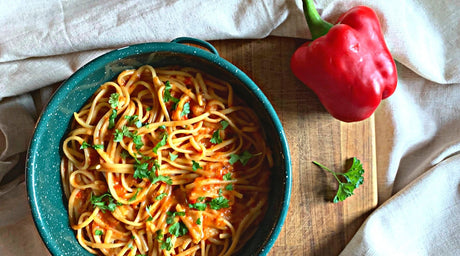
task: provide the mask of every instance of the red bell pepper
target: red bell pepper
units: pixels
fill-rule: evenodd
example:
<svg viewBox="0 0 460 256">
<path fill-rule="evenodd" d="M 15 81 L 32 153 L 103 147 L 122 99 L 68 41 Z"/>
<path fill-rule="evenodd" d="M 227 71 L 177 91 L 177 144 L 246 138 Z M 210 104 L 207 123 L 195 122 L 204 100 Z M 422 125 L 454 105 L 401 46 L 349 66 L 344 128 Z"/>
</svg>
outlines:
<svg viewBox="0 0 460 256">
<path fill-rule="evenodd" d="M 291 68 L 295 76 L 315 92 L 321 102 L 329 113 L 334 117 L 345 122 L 351 122 L 363 120 L 372 115 L 382 100 L 392 95 L 396 88 L 397 82 L 397 72 L 395 63 L 385 43 L 377 15 L 371 8 L 363 6 L 354 7 L 340 16 L 335 25 L 322 20 L 311 0 L 304 0 L 304 10 L 308 25 L 314 41 L 305 43 L 296 50 L 291 59 Z"/>
</svg>

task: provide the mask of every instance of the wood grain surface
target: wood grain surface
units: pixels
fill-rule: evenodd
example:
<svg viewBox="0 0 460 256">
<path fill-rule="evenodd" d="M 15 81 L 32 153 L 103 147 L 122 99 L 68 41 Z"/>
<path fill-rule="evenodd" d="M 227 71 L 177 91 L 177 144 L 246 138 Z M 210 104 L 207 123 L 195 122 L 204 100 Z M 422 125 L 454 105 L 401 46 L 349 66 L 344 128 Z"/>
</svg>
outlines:
<svg viewBox="0 0 460 256">
<path fill-rule="evenodd" d="M 373 116 L 367 120 L 355 123 L 345 123 L 332 118 L 321 105 L 315 94 L 294 77 L 290 70 L 290 59 L 295 49 L 306 41 L 290 38 L 269 37 L 265 39 L 211 41 L 222 57 L 233 63 L 253 79 L 272 103 L 284 127 L 290 147 L 293 168 L 291 201 L 286 221 L 276 243 L 268 255 L 338 255 L 353 236 L 365 219 L 377 205 L 375 128 Z M 355 195 L 337 204 L 331 202 L 337 188 L 337 183 L 332 175 L 321 170 L 311 161 L 317 161 L 337 171 L 341 171 L 348 167 L 345 163 L 354 156 L 360 159 L 365 170 L 365 183 L 355 190 Z"/>
</svg>

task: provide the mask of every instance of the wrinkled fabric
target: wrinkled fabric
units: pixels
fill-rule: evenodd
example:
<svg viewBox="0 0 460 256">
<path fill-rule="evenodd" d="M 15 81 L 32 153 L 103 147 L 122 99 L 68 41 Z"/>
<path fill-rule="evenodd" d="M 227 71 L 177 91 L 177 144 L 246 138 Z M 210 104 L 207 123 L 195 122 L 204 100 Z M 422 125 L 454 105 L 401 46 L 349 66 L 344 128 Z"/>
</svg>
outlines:
<svg viewBox="0 0 460 256">
<path fill-rule="evenodd" d="M 96 57 L 116 48 L 132 44 L 156 41 L 168 41 L 181 36 L 195 37 L 205 40 L 247 38 L 263 38 L 269 35 L 306 38 L 310 37 L 304 17 L 301 0 L 241 1 L 154 1 L 150 3 L 136 0 L 128 1 L 74 1 L 54 0 L 18 1 L 6 0 L 0 2 L 0 74 L 4 74 L 0 82 L 0 209 L 0 255 L 48 255 L 35 230 L 27 205 L 24 181 L 24 160 L 27 147 L 40 111 L 51 95 L 52 85 L 67 78 L 79 68 Z M 390 0 L 383 1 L 361 0 L 352 1 L 338 0 L 319 0 L 316 5 L 322 17 L 332 22 L 351 7 L 362 4 L 372 7 L 379 16 L 387 44 L 398 65 L 398 87 L 395 93 L 381 105 L 376 114 L 377 147 L 385 149 L 390 155 L 378 155 L 378 188 L 379 208 L 373 212 L 344 250 L 341 255 L 459 255 L 460 171 L 460 50 L 460 18 L 460 1 Z"/>
</svg>

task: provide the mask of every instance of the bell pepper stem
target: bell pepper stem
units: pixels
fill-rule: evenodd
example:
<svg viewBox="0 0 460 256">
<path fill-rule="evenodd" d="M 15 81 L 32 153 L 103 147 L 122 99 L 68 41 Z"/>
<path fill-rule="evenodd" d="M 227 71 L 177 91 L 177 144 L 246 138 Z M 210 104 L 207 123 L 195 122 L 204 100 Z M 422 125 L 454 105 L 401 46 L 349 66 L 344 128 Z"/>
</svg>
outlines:
<svg viewBox="0 0 460 256">
<path fill-rule="evenodd" d="M 303 0 L 303 5 L 305 17 L 312 36 L 313 41 L 314 40 L 324 35 L 332 28 L 333 24 L 329 23 L 322 19 L 321 18 L 314 4 L 314 0 Z"/>
</svg>

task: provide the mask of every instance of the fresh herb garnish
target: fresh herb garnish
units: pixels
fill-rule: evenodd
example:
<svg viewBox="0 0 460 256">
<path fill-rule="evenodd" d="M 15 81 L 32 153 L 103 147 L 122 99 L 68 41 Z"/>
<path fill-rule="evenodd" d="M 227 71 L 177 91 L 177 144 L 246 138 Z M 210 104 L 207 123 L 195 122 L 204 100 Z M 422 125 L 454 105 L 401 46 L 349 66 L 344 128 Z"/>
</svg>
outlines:
<svg viewBox="0 0 460 256">
<path fill-rule="evenodd" d="M 94 194 L 91 194 L 90 201 L 94 206 L 99 208 L 102 212 L 105 212 L 105 210 L 108 210 L 112 212 L 115 210 L 116 206 L 121 205 L 120 203 L 115 203 L 115 201 L 110 193 L 106 193 L 99 196 L 95 196 Z"/>
<path fill-rule="evenodd" d="M 166 145 L 167 141 L 167 135 L 168 137 L 167 133 L 163 133 L 162 139 L 158 142 L 152 150 L 153 152 L 157 153 L 158 149 L 161 147 Z"/>
<path fill-rule="evenodd" d="M 172 249 L 173 245 L 171 239 L 171 237 L 167 237 L 161 244 L 161 247 L 160 247 L 163 251 L 164 249 L 168 251 Z"/>
<path fill-rule="evenodd" d="M 109 122 L 108 129 L 111 129 L 115 127 L 115 120 L 117 116 L 117 111 L 116 109 L 112 109 L 112 112 L 109 118 Z"/>
<path fill-rule="evenodd" d="M 196 221 L 197 226 L 198 225 L 201 225 L 202 221 L 201 223 L 201 218 L 198 218 Z"/>
<path fill-rule="evenodd" d="M 84 140 L 80 148 L 81 149 L 85 149 L 91 147 L 97 150 L 98 149 L 102 149 L 105 147 L 101 144 L 98 144 L 92 145 L 88 143 L 85 141 Z"/>
<path fill-rule="evenodd" d="M 247 150 L 245 151 L 239 155 L 237 154 L 231 154 L 230 156 L 229 163 L 233 165 L 234 164 L 238 161 L 242 162 L 241 163 L 241 164 L 246 165 L 250 158 L 251 159 L 254 155 L 247 151 Z"/>
<path fill-rule="evenodd" d="M 93 234 L 99 236 L 103 235 L 103 231 L 98 229 L 94 231 L 96 232 Z"/>
<path fill-rule="evenodd" d="M 172 101 L 174 103 L 172 107 L 174 109 L 176 108 L 176 104 L 180 101 L 179 99 L 174 97 L 171 95 L 171 91 L 172 87 L 169 81 L 166 81 L 165 84 L 165 88 L 163 96 L 163 101 L 166 102 Z"/>
<path fill-rule="evenodd" d="M 112 93 L 109 98 L 108 103 L 112 106 L 110 107 L 114 109 L 118 107 L 119 101 L 119 94 L 117 93 Z"/>
<path fill-rule="evenodd" d="M 137 188 L 137 189 L 135 193 L 128 201 L 128 202 L 132 202 L 132 201 L 136 200 L 136 198 L 139 192 L 142 188 Z"/>
<path fill-rule="evenodd" d="M 167 193 L 163 193 L 159 194 L 158 196 L 156 196 L 154 200 L 157 201 L 162 200 L 166 195 L 167 197 Z"/>
<path fill-rule="evenodd" d="M 92 146 L 94 149 L 99 150 L 97 149 L 102 149 L 105 147 L 101 144 L 96 144 Z"/>
<path fill-rule="evenodd" d="M 175 223 L 169 227 L 169 233 L 177 237 L 183 236 L 184 235 L 188 233 L 188 230 L 185 224 L 179 221 Z"/>
<path fill-rule="evenodd" d="M 149 178 L 149 174 L 150 172 L 148 169 L 148 164 L 147 162 L 141 163 L 136 162 L 135 164 L 134 162 L 134 169 L 135 171 L 133 177 L 136 178 L 140 179 L 145 178 Z"/>
<path fill-rule="evenodd" d="M 314 164 L 327 171 L 331 173 L 339 183 L 338 189 L 333 201 L 335 203 L 342 201 L 354 194 L 353 191 L 361 185 L 364 181 L 364 176 L 363 178 L 364 170 L 360 162 L 355 156 L 351 166 L 345 173 L 335 172 L 321 164 L 317 162 L 313 161 Z M 347 180 L 344 183 L 338 176 L 342 176 Z"/>
<path fill-rule="evenodd" d="M 214 132 L 211 139 L 210 138 L 210 142 L 214 144 L 218 144 L 222 142 L 222 139 L 220 135 L 220 131 L 225 129 L 227 128 L 229 124 L 226 120 L 223 120 L 219 123 L 221 124 L 221 128 L 220 128 L 215 131 Z"/>
<path fill-rule="evenodd" d="M 228 172 L 230 173 L 228 173 L 224 175 L 223 176 L 223 180 L 226 180 L 227 181 L 232 179 L 231 175 L 232 177 L 232 173 Z"/>
<path fill-rule="evenodd" d="M 204 211 L 205 210 L 207 206 L 206 203 L 198 202 L 197 202 L 193 204 L 189 204 L 189 208 L 196 209 L 200 211 Z"/>
<path fill-rule="evenodd" d="M 203 169 L 203 167 L 201 167 L 199 163 L 193 160 L 192 161 L 192 167 L 193 171 L 196 171 L 198 169 Z"/>
<path fill-rule="evenodd" d="M 128 120 L 128 124 L 131 125 L 135 124 L 134 125 L 138 128 L 141 128 L 142 126 L 142 122 L 139 120 L 138 115 L 134 115 L 130 116 L 129 115 L 125 115 L 124 118 Z"/>
<path fill-rule="evenodd" d="M 224 208 L 228 208 L 229 206 L 229 200 L 224 197 L 225 196 L 219 195 L 219 197 L 215 198 L 214 198 L 209 202 L 209 206 L 211 209 L 218 210 Z"/>
<path fill-rule="evenodd" d="M 183 107 L 182 112 L 181 110 L 180 117 L 182 117 L 188 115 L 190 112 L 190 106 L 189 102 L 186 102 Z"/>
<path fill-rule="evenodd" d="M 173 154 L 169 152 L 170 160 L 173 161 L 176 159 L 177 159 L 178 155 L 177 154 Z"/>
<path fill-rule="evenodd" d="M 229 184 L 227 185 L 226 185 L 225 189 L 229 191 L 232 191 L 233 189 L 233 184 Z"/>
<path fill-rule="evenodd" d="M 185 216 L 185 212 L 176 212 L 168 211 L 167 213 L 168 217 L 166 219 L 166 223 L 168 224 L 172 224 L 174 221 L 175 216 Z"/>
<path fill-rule="evenodd" d="M 80 149 L 85 149 L 92 146 L 90 145 L 92 144 L 90 144 L 85 141 L 83 141 L 83 143 L 81 145 Z"/>
</svg>

